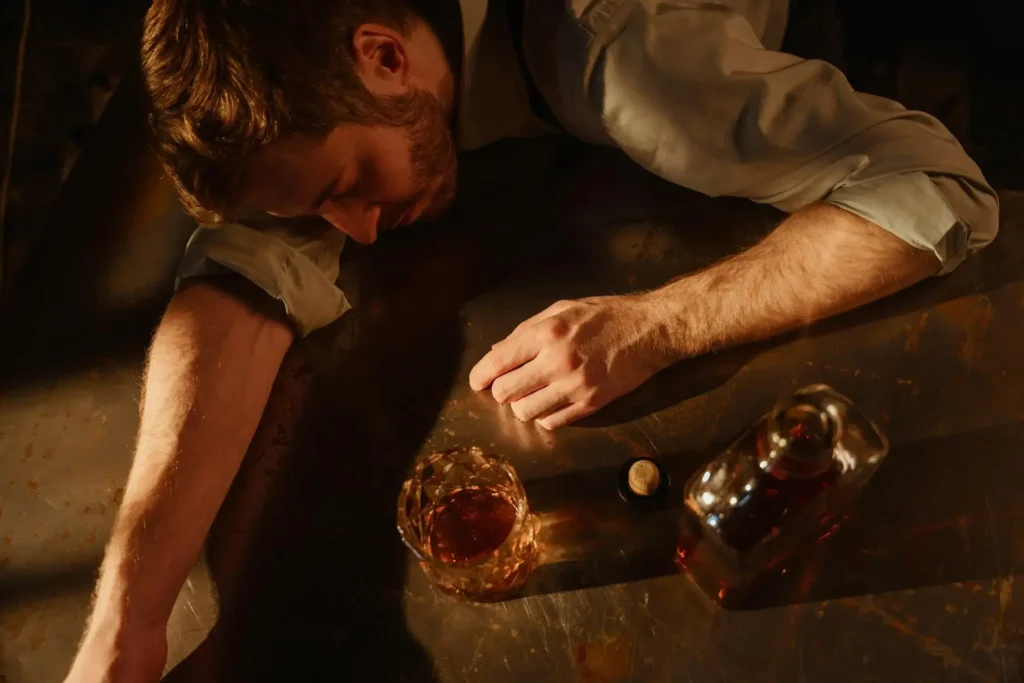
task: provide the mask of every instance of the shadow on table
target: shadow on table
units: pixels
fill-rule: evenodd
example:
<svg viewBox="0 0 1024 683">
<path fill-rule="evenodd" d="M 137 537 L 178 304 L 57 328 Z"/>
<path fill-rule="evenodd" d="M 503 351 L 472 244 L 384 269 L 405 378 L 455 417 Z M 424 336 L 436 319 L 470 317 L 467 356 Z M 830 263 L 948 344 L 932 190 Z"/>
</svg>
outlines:
<svg viewBox="0 0 1024 683">
<path fill-rule="evenodd" d="M 660 456 L 659 461 L 669 478 L 669 490 L 656 506 L 641 509 L 626 502 L 618 493 L 621 470 L 618 466 L 569 473 L 524 483 L 528 499 L 539 524 L 540 563 L 523 591 L 523 595 L 554 593 L 640 580 L 677 573 L 673 564 L 679 532 L 679 519 L 682 509 L 682 490 L 691 474 L 710 458 L 714 450 Z"/>
<path fill-rule="evenodd" d="M 1018 456 L 1024 443 L 1024 424 L 1012 424 L 896 446 L 856 503 L 837 532 L 807 547 L 753 585 L 740 608 L 757 609 L 1002 577 L 1024 563 L 1024 554 L 1010 542 L 1024 535 L 1024 520 L 1019 511 L 1019 482 L 1024 480 L 1024 466 Z M 658 508 L 643 511 L 629 505 L 616 494 L 621 470 L 613 468 L 566 474 L 526 483 L 528 497 L 541 525 L 542 562 L 524 591 L 525 595 L 554 593 L 678 574 L 674 561 L 685 484 L 691 474 L 719 450 L 717 446 L 706 451 L 665 455 L 659 459 L 671 478 L 669 496 Z"/>
<path fill-rule="evenodd" d="M 403 602 L 407 557 L 395 534 L 395 498 L 407 466 L 436 417 L 461 349 L 455 324 L 448 318 L 413 329 L 385 325 L 364 327 L 359 342 L 336 368 L 315 368 L 309 352 L 293 354 L 280 376 L 272 401 L 240 473 L 209 537 L 208 558 L 218 592 L 220 617 L 209 637 L 168 676 L 168 681 L 333 680 L 340 678 L 388 681 L 434 681 L 433 662 L 406 629 Z M 370 383 L 367 378 L 393 373 L 406 372 L 418 391 L 418 401 L 409 401 L 409 388 L 393 390 L 386 380 Z M 422 363 L 421 351 L 431 355 L 433 363 Z M 412 343 L 402 349 L 396 338 Z"/>
<path fill-rule="evenodd" d="M 91 556 L 57 565 L 51 564 L 41 567 L 35 567 L 28 571 L 6 571 L 0 579 L 0 615 L 15 607 L 52 597 L 55 595 L 86 594 L 93 588 L 96 578 L 96 571 L 101 559 L 97 556 Z"/>
<path fill-rule="evenodd" d="M 636 390 L 619 398 L 598 412 L 575 423 L 578 427 L 594 428 L 625 424 L 662 410 L 678 405 L 688 399 L 708 393 L 726 383 L 760 353 L 777 345 L 770 343 L 750 344 L 716 354 L 685 360 L 657 374 Z"/>
<path fill-rule="evenodd" d="M 1024 518 L 1021 514 L 1019 483 L 1024 480 L 1024 465 L 1019 456 L 1024 445 L 1024 423 L 1014 423 L 895 446 L 838 531 L 806 551 L 790 565 L 790 571 L 767 576 L 751 592 L 748 607 L 755 608 L 873 594 L 961 582 L 997 579 L 1024 565 L 1024 549 L 1016 541 L 1024 535 Z"/>
<path fill-rule="evenodd" d="M 433 663 L 405 627 L 403 598 L 407 557 L 395 534 L 395 499 L 407 467 L 437 417 L 456 369 L 462 348 L 457 308 L 446 303 L 435 307 L 403 305 L 388 275 L 401 275 L 385 267 L 374 273 L 364 290 L 365 303 L 340 323 L 292 351 L 282 369 L 259 430 L 208 540 L 208 558 L 218 592 L 220 617 L 209 637 L 167 677 L 169 681 L 313 680 L 344 679 L 434 681 Z M 379 309 L 402 309 L 402 315 L 380 316 Z"/>
<path fill-rule="evenodd" d="M 454 383 L 465 346 L 461 313 L 465 303 L 522 260 L 516 258 L 530 240 L 509 241 L 508 235 L 520 225 L 525 185 L 488 192 L 482 208 L 499 213 L 487 222 L 492 235 L 475 234 L 474 206 L 460 206 L 455 220 L 382 243 L 373 250 L 349 249 L 344 269 L 356 307 L 333 326 L 298 345 L 286 360 L 250 451 L 211 532 L 208 547 L 210 569 L 219 590 L 220 618 L 207 639 L 168 676 L 170 681 L 296 680 L 309 681 L 345 678 L 386 681 L 435 680 L 433 663 L 407 630 L 403 603 L 408 555 L 396 532 L 396 499 L 409 466 L 434 425 Z M 487 255 L 493 247 L 513 256 L 504 267 L 495 267 Z"/>
</svg>

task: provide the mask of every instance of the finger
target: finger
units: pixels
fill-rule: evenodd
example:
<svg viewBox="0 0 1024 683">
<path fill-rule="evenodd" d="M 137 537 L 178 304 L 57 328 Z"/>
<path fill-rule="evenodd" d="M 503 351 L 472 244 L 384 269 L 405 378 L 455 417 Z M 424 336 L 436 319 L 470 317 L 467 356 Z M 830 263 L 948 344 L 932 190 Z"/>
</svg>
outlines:
<svg viewBox="0 0 1024 683">
<path fill-rule="evenodd" d="M 552 412 L 537 419 L 536 422 L 543 428 L 550 431 L 567 425 L 591 414 L 596 411 L 585 404 L 577 403 L 572 404 L 559 408 Z"/>
<path fill-rule="evenodd" d="M 513 412 L 520 420 L 525 422 L 533 420 L 538 417 L 550 414 L 569 405 L 568 393 L 554 385 L 548 385 L 515 401 L 511 405 Z"/>
<path fill-rule="evenodd" d="M 469 379 L 471 388 L 477 391 L 481 390 L 491 385 L 493 381 L 502 375 L 532 360 L 538 354 L 538 346 L 532 338 L 523 336 L 515 339 L 506 339 L 494 346 L 471 370 Z"/>
<path fill-rule="evenodd" d="M 535 315 L 522 322 L 510 333 L 509 337 L 513 336 L 520 332 L 524 329 L 544 319 L 555 315 L 568 308 L 572 305 L 572 301 L 558 301 Z"/>
<path fill-rule="evenodd" d="M 501 375 L 492 381 L 491 388 L 492 394 L 497 402 L 502 404 L 516 401 L 547 386 L 549 373 L 545 372 L 540 363 L 535 358 L 518 368 Z"/>
</svg>

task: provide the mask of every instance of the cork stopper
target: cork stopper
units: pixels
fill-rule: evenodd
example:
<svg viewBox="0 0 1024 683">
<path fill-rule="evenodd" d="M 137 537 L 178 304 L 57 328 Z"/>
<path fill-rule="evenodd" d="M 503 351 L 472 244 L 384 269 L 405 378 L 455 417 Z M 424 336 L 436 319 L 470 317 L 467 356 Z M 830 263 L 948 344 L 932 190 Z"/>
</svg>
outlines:
<svg viewBox="0 0 1024 683">
<path fill-rule="evenodd" d="M 646 497 L 654 495 L 657 491 L 661 482 L 661 476 L 658 468 L 651 460 L 638 460 L 629 467 L 627 482 L 630 489 L 635 495 Z"/>
</svg>

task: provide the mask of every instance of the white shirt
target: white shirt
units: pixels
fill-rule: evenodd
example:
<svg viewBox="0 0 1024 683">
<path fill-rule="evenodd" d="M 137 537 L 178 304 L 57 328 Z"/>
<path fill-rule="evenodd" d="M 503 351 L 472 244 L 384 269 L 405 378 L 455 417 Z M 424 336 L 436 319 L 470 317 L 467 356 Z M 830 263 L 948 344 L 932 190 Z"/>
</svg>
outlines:
<svg viewBox="0 0 1024 683">
<path fill-rule="evenodd" d="M 461 0 L 464 46 L 456 137 L 460 149 L 472 150 L 503 138 L 542 135 L 556 130 L 531 112 L 527 87 L 509 29 L 506 1 L 525 1 L 523 45 L 525 61 L 542 96 L 566 132 L 586 141 L 618 147 L 640 165 L 668 181 L 711 195 L 740 196 L 790 212 L 815 202 L 831 203 L 868 219 L 917 248 L 934 252 L 946 272 L 993 239 L 998 228 L 998 203 L 993 190 L 953 136 L 933 116 L 907 110 L 896 102 L 854 91 L 842 73 L 828 63 L 780 53 L 790 0 Z M 302 334 L 327 324 L 350 308 L 335 282 L 342 239 L 334 228 L 294 234 L 284 227 L 234 225 L 226 228 L 200 228 L 188 246 L 178 279 L 223 270 L 237 271 L 280 300 Z"/>
</svg>

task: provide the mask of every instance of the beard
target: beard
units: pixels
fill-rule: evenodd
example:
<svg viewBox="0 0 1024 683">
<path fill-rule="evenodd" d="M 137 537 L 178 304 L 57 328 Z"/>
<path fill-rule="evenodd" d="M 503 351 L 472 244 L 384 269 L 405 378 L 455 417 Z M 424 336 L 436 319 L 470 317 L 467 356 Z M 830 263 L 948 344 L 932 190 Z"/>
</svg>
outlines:
<svg viewBox="0 0 1024 683">
<path fill-rule="evenodd" d="M 449 208 L 454 199 L 457 186 L 457 158 L 454 140 L 447 116 L 440 101 L 429 92 L 417 89 L 408 94 L 380 99 L 380 115 L 390 125 L 404 129 L 410 142 L 410 164 L 412 171 L 415 194 L 394 211 L 394 220 L 422 200 L 427 203 L 420 214 L 421 219 L 431 219 L 439 217 Z"/>
</svg>

